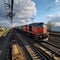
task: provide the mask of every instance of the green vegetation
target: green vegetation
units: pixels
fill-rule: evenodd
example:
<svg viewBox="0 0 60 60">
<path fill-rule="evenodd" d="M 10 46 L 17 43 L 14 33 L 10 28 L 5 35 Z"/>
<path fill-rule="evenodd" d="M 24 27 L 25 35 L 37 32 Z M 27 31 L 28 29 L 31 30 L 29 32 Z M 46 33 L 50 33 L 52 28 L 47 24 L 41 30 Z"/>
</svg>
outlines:
<svg viewBox="0 0 60 60">
<path fill-rule="evenodd" d="M 8 30 L 4 30 L 1 32 L 0 33 L 0 38 L 2 36 L 6 36 L 7 32 L 8 34 L 9 28 Z"/>
</svg>

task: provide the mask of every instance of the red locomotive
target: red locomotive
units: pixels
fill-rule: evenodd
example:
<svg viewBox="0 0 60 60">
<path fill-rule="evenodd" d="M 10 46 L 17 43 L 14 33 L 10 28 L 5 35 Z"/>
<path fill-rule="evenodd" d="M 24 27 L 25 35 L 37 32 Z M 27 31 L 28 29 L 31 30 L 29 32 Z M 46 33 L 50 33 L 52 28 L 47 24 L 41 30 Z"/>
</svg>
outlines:
<svg viewBox="0 0 60 60">
<path fill-rule="evenodd" d="M 31 36 L 33 36 L 35 40 L 48 40 L 48 35 L 50 34 L 48 33 L 46 25 L 43 23 L 35 23 L 27 25 L 26 25 L 22 27 L 22 29 L 23 31 Z"/>
</svg>

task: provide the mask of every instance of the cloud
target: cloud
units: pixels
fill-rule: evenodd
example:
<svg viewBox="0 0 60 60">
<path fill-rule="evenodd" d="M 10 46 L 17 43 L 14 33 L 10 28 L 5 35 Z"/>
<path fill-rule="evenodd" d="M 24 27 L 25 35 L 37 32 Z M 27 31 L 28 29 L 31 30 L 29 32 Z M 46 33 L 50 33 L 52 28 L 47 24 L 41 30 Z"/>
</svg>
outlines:
<svg viewBox="0 0 60 60">
<path fill-rule="evenodd" d="M 33 18 L 33 16 L 36 16 L 37 13 L 37 10 L 36 10 L 36 4 L 32 0 L 14 0 L 14 8 L 13 9 L 14 9 L 14 12 L 16 14 L 14 18 L 14 21 L 13 21 L 13 27 L 14 25 L 16 26 L 16 25 L 20 25 L 20 24 L 23 25 L 23 24 L 26 24 L 26 22 L 31 21 L 31 18 Z M 3 21 L 0 21 L 0 24 L 1 22 L 4 22 L 2 23 L 4 25 L 4 24 L 7 24 L 8 27 L 8 24 L 7 21 L 10 23 L 9 21 L 10 21 L 10 19 L 8 19 L 6 20 L 6 12 L 4 7 L 4 4 L 2 0 L 0 0 L 0 20 L 3 20 Z M 8 0 L 5 0 L 6 3 L 8 3 Z M 4 18 L 4 19 L 1 18 Z M 5 20 L 5 21 L 4 21 Z M 22 23 L 22 24 L 21 24 Z M 11 25 L 10 26 L 11 26 Z"/>
<path fill-rule="evenodd" d="M 56 5 L 60 5 L 60 0 L 55 0 Z"/>
<path fill-rule="evenodd" d="M 15 16 L 14 19 L 16 22 L 14 22 L 14 25 L 16 26 L 17 24 L 18 23 L 18 25 L 23 25 L 27 23 L 27 24 L 30 24 L 28 22 L 30 22 L 33 17 L 33 16 L 36 16 L 37 13 L 37 10 L 36 10 L 36 4 L 32 0 L 15 0 L 14 2 L 16 3 L 14 4 L 14 10 L 16 14 Z M 16 22 L 18 22 L 16 23 Z M 16 20 L 17 20 L 17 21 Z M 22 24 L 21 24 L 22 23 Z"/>
<path fill-rule="evenodd" d="M 18 18 L 22 18 L 29 17 L 33 17 L 33 15 L 36 15 L 37 11 L 35 6 L 37 5 L 31 0 L 19 0 L 19 2 L 18 2 L 15 0 L 15 6 L 14 10 L 16 11 L 16 16 L 14 17 Z"/>
<path fill-rule="evenodd" d="M 22 25 L 27 23 L 26 22 L 26 21 L 30 21 L 32 17 L 33 19 L 33 16 L 36 16 L 37 12 L 36 8 L 36 4 L 31 0 L 14 0 L 14 12 L 16 15 L 15 14 L 14 20 L 17 20 L 15 22 L 13 21 L 14 26 L 15 25 L 20 25 L 21 23 L 22 21 Z M 0 17 L 5 18 L 4 19 L 5 21 L 6 16 L 6 12 L 4 6 L 3 1 L 0 0 Z M 6 21 L 6 25 L 7 23 L 8 25 L 7 20 L 9 20 L 11 19 L 7 19 Z M 5 2 L 8 2 L 8 0 L 5 0 Z M 1 21 L 1 18 L 0 19 Z M 23 23 L 23 21 L 24 21 L 24 22 Z M 16 24 L 14 24 L 14 23 L 15 23 Z M 19 24 L 19 23 L 20 23 L 20 24 Z"/>
<path fill-rule="evenodd" d="M 46 20 L 56 24 L 57 25 L 59 25 L 60 27 L 60 14 L 51 14 L 47 16 Z"/>
<path fill-rule="evenodd" d="M 49 14 L 47 17 L 47 19 L 54 22 L 58 22 L 59 21 L 60 23 L 60 14 Z"/>
</svg>

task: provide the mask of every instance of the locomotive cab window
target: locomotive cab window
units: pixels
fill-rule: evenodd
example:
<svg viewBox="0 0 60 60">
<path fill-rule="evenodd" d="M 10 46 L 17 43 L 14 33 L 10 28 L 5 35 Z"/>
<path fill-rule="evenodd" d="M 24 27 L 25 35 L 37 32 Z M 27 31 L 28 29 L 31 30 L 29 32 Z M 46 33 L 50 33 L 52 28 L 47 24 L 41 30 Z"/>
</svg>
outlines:
<svg viewBox="0 0 60 60">
<path fill-rule="evenodd" d="M 37 27 L 43 27 L 43 23 L 39 23 L 38 25 L 37 23 Z"/>
</svg>

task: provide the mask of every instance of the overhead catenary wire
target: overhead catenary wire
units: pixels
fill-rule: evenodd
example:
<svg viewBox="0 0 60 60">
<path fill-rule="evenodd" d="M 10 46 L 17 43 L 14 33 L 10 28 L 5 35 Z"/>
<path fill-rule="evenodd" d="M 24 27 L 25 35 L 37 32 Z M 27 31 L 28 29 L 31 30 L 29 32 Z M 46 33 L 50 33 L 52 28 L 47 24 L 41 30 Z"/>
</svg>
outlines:
<svg viewBox="0 0 60 60">
<path fill-rule="evenodd" d="M 13 14 L 13 10 L 14 0 L 8 0 L 7 4 L 5 0 L 3 0 L 6 13 L 6 17 L 7 16 L 11 18 L 11 22 L 12 24 Z"/>
<path fill-rule="evenodd" d="M 7 12 L 5 4 L 6 4 L 5 0 L 3 0 L 4 7 L 6 12 L 6 18 L 7 16 Z"/>
<path fill-rule="evenodd" d="M 11 24 L 12 23 L 13 15 L 13 10 L 14 0 L 11 0 L 11 18 L 10 16 L 11 20 Z"/>
<path fill-rule="evenodd" d="M 52 11 L 50 9 L 59 7 L 54 3 L 53 3 L 51 4 L 46 8 L 41 11 L 41 14 L 46 12 L 47 10 L 48 12 L 49 14 L 49 11 Z M 58 10 L 57 8 L 56 12 Z M 55 11 L 55 10 L 54 9 L 54 11 Z"/>
</svg>

